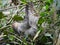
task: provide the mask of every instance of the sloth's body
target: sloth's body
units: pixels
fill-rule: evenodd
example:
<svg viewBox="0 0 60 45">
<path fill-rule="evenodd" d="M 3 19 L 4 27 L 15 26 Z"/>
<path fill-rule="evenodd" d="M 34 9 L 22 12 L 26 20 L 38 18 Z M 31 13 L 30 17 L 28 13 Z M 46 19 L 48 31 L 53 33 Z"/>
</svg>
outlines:
<svg viewBox="0 0 60 45">
<path fill-rule="evenodd" d="M 35 36 L 35 35 L 37 31 L 38 30 L 32 27 L 30 28 L 27 30 L 26 30 L 24 34 L 27 36 L 31 35 L 29 36 Z"/>
<path fill-rule="evenodd" d="M 39 18 L 39 16 L 35 16 L 34 14 L 35 14 L 32 10 L 32 13 L 29 9 L 29 25 L 34 28 L 37 29 L 37 25 Z"/>
<path fill-rule="evenodd" d="M 13 30 L 19 34 L 22 32 L 24 32 L 30 27 L 27 22 L 28 21 L 21 21 L 23 22 L 18 23 L 20 22 L 15 22 L 12 24 L 12 28 L 15 29 Z"/>
<path fill-rule="evenodd" d="M 24 20 L 20 23 L 16 22 L 12 24 L 13 29 L 18 33 L 20 34 L 20 32 L 22 32 L 26 35 L 29 35 L 34 36 L 37 31 L 37 24 L 39 17 L 40 16 L 35 16 L 34 13 L 35 15 L 34 11 L 27 8 L 29 6 L 26 6 L 26 11 L 25 9 L 26 13 Z"/>
<path fill-rule="evenodd" d="M 36 26 L 39 18 L 31 15 L 30 17 L 29 15 L 29 23 L 28 25 L 27 21 L 24 21 L 20 23 L 16 22 L 13 23 L 12 26 L 14 30 L 20 34 L 20 32 L 22 32 L 26 35 L 29 35 L 34 36 L 37 31 L 37 26 Z"/>
</svg>

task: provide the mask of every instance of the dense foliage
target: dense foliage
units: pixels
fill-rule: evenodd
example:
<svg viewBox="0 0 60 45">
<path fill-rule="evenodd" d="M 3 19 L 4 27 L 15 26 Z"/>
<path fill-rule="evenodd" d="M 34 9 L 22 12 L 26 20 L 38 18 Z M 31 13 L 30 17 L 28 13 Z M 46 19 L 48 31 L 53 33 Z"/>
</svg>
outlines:
<svg viewBox="0 0 60 45">
<path fill-rule="evenodd" d="M 55 5 L 54 0 L 12 0 L 12 3 L 11 0 L 0 0 L 0 45 L 56 45 L 58 39 L 60 27 L 60 20 L 59 11 L 55 8 L 57 7 L 55 6 L 59 4 L 56 4 Z M 38 30 L 38 31 L 34 37 L 33 38 L 31 37 L 32 38 L 28 37 L 29 40 L 25 40 L 27 39 L 23 37 L 23 38 L 17 34 L 15 32 L 12 28 L 12 26 L 11 26 L 14 21 L 20 22 L 20 21 L 24 20 L 25 13 L 23 9 L 24 9 L 25 5 L 29 3 L 27 2 L 33 2 L 34 3 L 34 7 L 36 11 L 36 14 L 37 12 L 40 17 L 37 24 Z"/>
</svg>

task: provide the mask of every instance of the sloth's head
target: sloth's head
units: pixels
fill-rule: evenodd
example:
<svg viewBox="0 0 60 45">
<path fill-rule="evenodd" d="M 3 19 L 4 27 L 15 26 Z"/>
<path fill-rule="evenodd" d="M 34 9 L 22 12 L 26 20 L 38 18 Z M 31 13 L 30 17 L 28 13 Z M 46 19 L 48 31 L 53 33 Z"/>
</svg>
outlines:
<svg viewBox="0 0 60 45">
<path fill-rule="evenodd" d="M 12 22 L 12 27 L 15 31 L 19 26 L 20 24 L 18 22 L 14 22 L 13 24 Z"/>
<path fill-rule="evenodd" d="M 13 22 L 12 25 L 12 27 L 15 32 L 16 33 L 20 35 L 20 30 L 19 32 L 20 28 L 18 27 L 20 27 L 20 23 L 16 22 Z M 18 29 L 18 28 L 19 28 L 19 29 Z"/>
<path fill-rule="evenodd" d="M 18 27 L 19 23 L 18 22 L 14 22 L 13 24 L 12 22 L 12 27 Z"/>
</svg>

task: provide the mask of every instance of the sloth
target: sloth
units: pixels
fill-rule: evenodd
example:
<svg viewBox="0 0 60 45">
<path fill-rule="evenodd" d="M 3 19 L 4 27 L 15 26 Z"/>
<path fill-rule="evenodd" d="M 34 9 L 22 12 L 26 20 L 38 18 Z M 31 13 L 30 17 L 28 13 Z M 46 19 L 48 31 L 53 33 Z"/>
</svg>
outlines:
<svg viewBox="0 0 60 45">
<path fill-rule="evenodd" d="M 19 34 L 22 32 L 24 33 L 24 35 L 28 36 L 29 35 L 34 36 L 36 34 L 37 30 L 37 23 L 39 19 L 39 16 L 35 16 L 34 13 L 35 15 L 34 11 L 27 8 L 29 6 L 26 6 L 26 10 L 25 8 L 26 14 L 24 19 L 21 23 L 17 22 L 14 22 L 12 25 L 12 27 L 14 30 L 15 31 Z"/>
<path fill-rule="evenodd" d="M 26 20 L 21 22 L 22 23 L 16 22 L 15 21 L 12 25 L 12 27 L 16 33 L 17 32 L 19 35 L 22 31 L 25 35 L 29 35 L 34 36 L 37 31 L 37 27 L 38 17 L 33 16 L 31 17 L 30 15 L 29 20 L 29 25 L 28 22 Z"/>
</svg>

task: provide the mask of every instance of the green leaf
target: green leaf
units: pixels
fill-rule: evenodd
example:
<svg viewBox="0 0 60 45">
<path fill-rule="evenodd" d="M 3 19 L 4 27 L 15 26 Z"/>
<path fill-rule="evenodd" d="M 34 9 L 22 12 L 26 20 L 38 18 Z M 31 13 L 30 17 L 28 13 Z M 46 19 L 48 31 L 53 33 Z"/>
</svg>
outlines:
<svg viewBox="0 0 60 45">
<path fill-rule="evenodd" d="M 46 0 L 46 2 L 51 3 L 54 1 L 52 0 Z"/>
<path fill-rule="evenodd" d="M 41 39 L 42 44 L 43 43 L 46 43 L 47 41 L 47 37 L 43 36 Z"/>
<path fill-rule="evenodd" d="M 46 0 L 45 5 L 49 5 L 50 7 L 50 2 L 47 0 Z"/>
<path fill-rule="evenodd" d="M 14 31 L 11 27 L 9 31 L 9 32 L 13 33 Z"/>
<path fill-rule="evenodd" d="M 43 17 L 42 17 L 38 20 L 38 24 L 40 24 L 40 25 L 45 21 Z"/>
<path fill-rule="evenodd" d="M 15 15 L 13 19 L 15 21 L 20 21 L 24 19 L 20 16 L 18 15 Z"/>
<path fill-rule="evenodd" d="M 52 20 L 52 19 L 48 17 L 49 18 L 45 18 L 48 23 L 51 24 Z"/>
<path fill-rule="evenodd" d="M 5 45 L 9 45 L 11 44 L 7 44 Z"/>
<path fill-rule="evenodd" d="M 41 16 L 43 17 L 47 16 L 47 13 L 45 12 L 41 12 L 40 15 Z"/>
<path fill-rule="evenodd" d="M 26 4 L 27 1 L 25 0 L 21 0 L 22 3 Z"/>
<path fill-rule="evenodd" d="M 4 18 L 5 17 L 7 16 L 3 16 L 5 15 L 1 12 L 0 13 L 0 19 Z"/>
<path fill-rule="evenodd" d="M 26 0 L 21 0 L 22 2 L 26 2 Z"/>
<path fill-rule="evenodd" d="M 12 35 L 11 35 L 8 37 L 10 38 L 8 39 L 13 41 L 14 40 L 14 36 Z"/>
<path fill-rule="evenodd" d="M 47 6 L 46 4 L 46 10 L 50 9 L 49 8 L 48 4 Z"/>
</svg>

